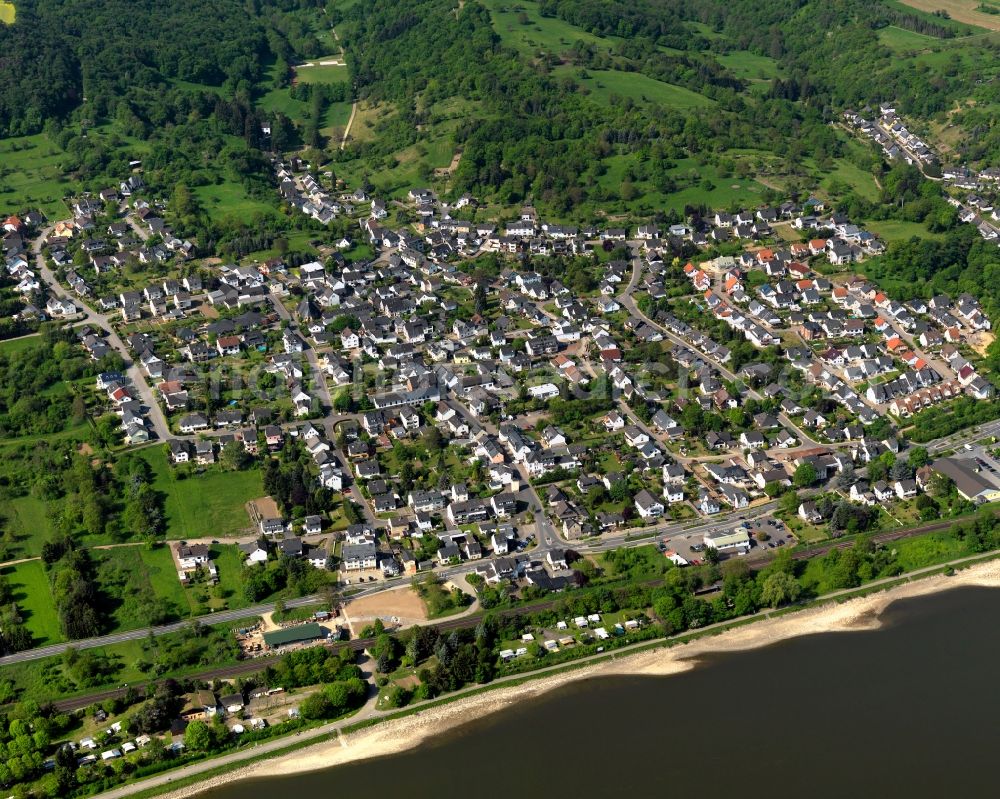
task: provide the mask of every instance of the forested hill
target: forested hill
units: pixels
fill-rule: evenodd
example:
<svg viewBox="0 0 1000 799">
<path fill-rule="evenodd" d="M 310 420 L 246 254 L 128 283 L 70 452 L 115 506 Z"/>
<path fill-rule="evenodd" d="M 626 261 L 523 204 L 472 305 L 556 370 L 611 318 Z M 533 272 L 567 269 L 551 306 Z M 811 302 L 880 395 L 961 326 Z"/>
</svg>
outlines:
<svg viewBox="0 0 1000 799">
<path fill-rule="evenodd" d="M 749 51 L 778 60 L 789 79 L 775 86 L 775 92 L 794 99 L 811 99 L 841 107 L 860 104 L 883 97 L 904 104 L 910 113 L 925 114 L 946 109 L 956 90 L 970 86 L 983 75 L 954 75 L 947 81 L 935 80 L 929 70 L 898 59 L 879 42 L 878 31 L 890 25 L 940 39 L 952 38 L 960 28 L 944 19 L 937 20 L 868 0 L 645 0 L 543 0 L 541 13 L 555 16 L 591 32 L 628 38 L 646 37 L 663 47 L 719 54 L 735 51 Z M 686 23 L 700 23 L 721 36 L 705 35 Z"/>
<path fill-rule="evenodd" d="M 492 195 L 510 204 L 532 195 L 566 213 L 598 195 L 604 160 L 622 149 L 640 155 L 636 177 L 668 193 L 676 188 L 670 178 L 656 169 L 674 159 L 732 150 L 768 149 L 793 168 L 806 158 L 822 165 L 839 154 L 842 142 L 828 126 L 843 108 L 887 99 L 919 117 L 953 108 L 956 98 L 968 96 L 984 75 L 982 69 L 935 71 L 925 63 L 900 58 L 880 41 L 879 33 L 888 23 L 944 40 L 955 33 L 954 25 L 862 0 L 544 0 L 537 7 L 541 15 L 569 23 L 582 35 L 564 34 L 558 48 L 519 49 L 498 29 L 497 14 L 516 13 L 522 6 L 470 0 L 457 10 L 454 0 L 375 0 L 333 9 L 331 15 L 344 41 L 359 98 L 393 104 L 400 112 L 383 125 L 381 139 L 364 143 L 345 156 L 366 158 L 376 170 L 402 148 L 416 143 L 434 118 L 434 105 L 454 97 L 469 109 L 453 138 L 464 153 L 452 187 Z M 696 93 L 709 101 L 680 107 L 667 102 L 597 102 L 585 85 L 589 70 L 639 75 Z M 738 50 L 774 64 L 774 78 L 761 84 L 732 69 L 724 56 Z M 526 30 L 543 30 L 519 13 Z"/>
<path fill-rule="evenodd" d="M 292 44 L 271 25 L 265 24 L 267 14 L 279 5 L 261 0 L 18 0 L 16 24 L 0 27 L 0 137 L 38 132 L 47 119 L 65 117 L 86 96 L 90 115 L 114 117 L 118 104 L 145 90 L 159 90 L 172 81 L 250 89 L 259 79 L 262 61 L 272 55 L 291 58 Z M 282 0 L 282 8 L 314 7 L 319 14 L 319 6 L 309 0 Z"/>
</svg>

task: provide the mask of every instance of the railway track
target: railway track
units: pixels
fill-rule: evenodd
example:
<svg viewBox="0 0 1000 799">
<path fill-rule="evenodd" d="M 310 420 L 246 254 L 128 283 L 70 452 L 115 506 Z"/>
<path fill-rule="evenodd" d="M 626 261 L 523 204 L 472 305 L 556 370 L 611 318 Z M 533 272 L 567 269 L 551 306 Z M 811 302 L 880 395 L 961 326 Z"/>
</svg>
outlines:
<svg viewBox="0 0 1000 799">
<path fill-rule="evenodd" d="M 563 601 L 563 597 L 533 603 L 515 608 L 498 609 L 490 613 L 482 613 L 443 620 L 433 626 L 443 632 L 474 627 L 487 615 L 507 617 L 553 609 Z M 257 673 L 280 660 L 281 655 L 275 654 L 191 675 L 184 679 L 207 681 L 225 679 Z M 124 696 L 129 689 L 144 689 L 158 681 L 153 680 L 58 701 L 52 703 L 60 710 L 69 711 L 79 709 L 89 705 Z M 874 534 L 870 537 L 875 543 L 883 544 L 915 536 L 949 529 L 957 520 L 948 520 Z M 823 555 L 833 550 L 847 549 L 854 545 L 854 537 L 792 551 L 791 558 L 799 561 Z M 326 645 L 336 649 L 348 648 L 355 651 L 362 651 L 375 642 L 374 636 Z M 778 550 L 763 550 L 747 559 L 757 567 L 770 559 Z M 661 584 L 661 579 L 642 581 L 639 585 L 651 587 Z"/>
</svg>

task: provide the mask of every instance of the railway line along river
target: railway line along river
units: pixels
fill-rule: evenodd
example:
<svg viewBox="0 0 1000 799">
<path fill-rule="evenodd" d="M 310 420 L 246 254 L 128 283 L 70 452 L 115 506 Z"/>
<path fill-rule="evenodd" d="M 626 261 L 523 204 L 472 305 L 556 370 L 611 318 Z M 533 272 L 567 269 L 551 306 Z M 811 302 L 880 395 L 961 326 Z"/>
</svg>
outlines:
<svg viewBox="0 0 1000 799">
<path fill-rule="evenodd" d="M 363 796 L 398 790 L 409 799 L 471 795 L 478 797 L 630 797 L 697 796 L 924 797 L 993 795 L 1000 697 L 994 676 L 1000 656 L 1000 590 L 964 587 L 894 602 L 881 612 L 879 628 L 796 637 L 761 648 L 702 656 L 696 668 L 669 676 L 606 676 L 575 681 L 427 738 L 418 746 L 399 753 L 306 773 L 229 782 L 199 795 L 205 799 L 271 799 L 275 796 Z"/>
</svg>

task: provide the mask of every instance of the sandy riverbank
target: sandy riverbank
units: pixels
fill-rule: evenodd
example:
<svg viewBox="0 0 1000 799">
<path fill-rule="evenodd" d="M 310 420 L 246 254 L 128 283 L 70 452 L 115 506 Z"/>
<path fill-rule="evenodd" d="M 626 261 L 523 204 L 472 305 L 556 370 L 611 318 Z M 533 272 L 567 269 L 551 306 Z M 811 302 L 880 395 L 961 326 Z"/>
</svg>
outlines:
<svg viewBox="0 0 1000 799">
<path fill-rule="evenodd" d="M 215 786 L 245 778 L 289 775 L 397 753 L 417 746 L 440 733 L 574 681 L 609 675 L 670 675 L 694 668 L 698 657 L 711 653 L 751 650 L 798 636 L 842 631 L 873 630 L 881 626 L 880 615 L 893 601 L 927 595 L 957 587 L 1000 587 L 1000 561 L 991 561 L 964 570 L 951 577 L 939 575 L 916 580 L 873 595 L 821 606 L 754 623 L 682 645 L 622 656 L 579 669 L 476 695 L 341 737 L 339 742 L 326 742 L 265 761 L 260 761 L 234 772 L 170 793 L 166 799 L 185 799 Z"/>
</svg>

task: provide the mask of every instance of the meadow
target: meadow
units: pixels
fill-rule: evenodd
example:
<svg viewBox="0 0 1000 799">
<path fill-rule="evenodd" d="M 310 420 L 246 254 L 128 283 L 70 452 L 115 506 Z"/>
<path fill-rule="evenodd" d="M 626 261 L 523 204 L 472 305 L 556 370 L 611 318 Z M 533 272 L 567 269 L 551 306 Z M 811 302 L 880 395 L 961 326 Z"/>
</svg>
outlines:
<svg viewBox="0 0 1000 799">
<path fill-rule="evenodd" d="M 7 546 L 7 556 L 11 559 L 27 557 L 37 557 L 40 553 L 42 544 L 53 537 L 55 529 L 48 516 L 45 501 L 28 495 L 0 501 L 0 515 L 7 534 L 12 543 Z"/>
<path fill-rule="evenodd" d="M 174 540 L 190 538 L 218 538 L 244 533 L 251 525 L 244 507 L 245 503 L 263 494 L 261 473 L 256 469 L 238 472 L 224 472 L 216 467 L 181 479 L 168 463 L 164 447 L 157 446 L 142 450 L 141 457 L 149 463 L 154 475 L 153 488 L 165 495 L 165 512 L 168 538 Z"/>
<path fill-rule="evenodd" d="M 584 70 L 568 67 L 560 67 L 555 70 L 555 74 L 569 74 L 587 91 L 595 98 L 607 103 L 614 96 L 627 97 L 638 102 L 656 103 L 668 107 L 687 109 L 714 105 L 714 101 L 688 89 L 654 79 L 640 73 L 626 72 L 614 70 Z"/>
<path fill-rule="evenodd" d="M 296 68 L 295 73 L 295 81 L 303 83 L 322 84 L 343 83 L 349 80 L 348 67 L 343 64 L 322 64 L 318 62 L 338 58 L 342 56 L 330 56 L 321 59 L 317 59 L 314 63 Z"/>
<path fill-rule="evenodd" d="M 242 185 L 234 182 L 221 183 L 195 187 L 192 191 L 204 208 L 216 219 L 234 218 L 245 222 L 257 214 L 274 214 L 274 203 L 250 197 Z"/>
<path fill-rule="evenodd" d="M 69 210 L 62 199 L 79 188 L 76 182 L 66 176 L 62 167 L 63 152 L 43 134 L 0 140 L 0 209 L 15 211 L 38 209 L 51 218 L 58 218 L 67 214 Z"/>
<path fill-rule="evenodd" d="M 0 341 L 0 354 L 8 356 L 17 354 L 31 348 L 41 345 L 43 341 L 38 333 Z"/>
<path fill-rule="evenodd" d="M 524 0 L 513 5 L 503 0 L 487 0 L 483 4 L 490 9 L 494 27 L 504 43 L 528 55 L 534 55 L 540 52 L 559 53 L 570 48 L 578 40 L 606 51 L 610 50 L 615 38 L 601 38 L 554 17 L 541 17 L 537 3 Z"/>
<path fill-rule="evenodd" d="M 897 220 L 872 220 L 865 222 L 865 226 L 887 243 L 894 241 L 906 241 L 913 237 L 929 239 L 943 239 L 943 234 L 930 232 L 922 223 Z"/>
<path fill-rule="evenodd" d="M 12 591 L 13 597 L 24 620 L 24 625 L 32 635 L 37 646 L 59 642 L 64 638 L 51 593 L 48 575 L 41 561 L 33 560 L 5 568 L 0 573 L 4 575 Z"/>
<path fill-rule="evenodd" d="M 768 81 L 781 75 L 780 69 L 776 61 L 772 58 L 744 51 L 734 51 L 716 56 L 716 60 L 731 71 L 738 77 L 746 80 L 757 81 Z"/>
<path fill-rule="evenodd" d="M 878 37 L 881 43 L 898 52 L 903 52 L 930 47 L 935 44 L 939 44 L 941 40 L 934 37 L 894 26 L 889 26 L 878 31 Z"/>
</svg>

